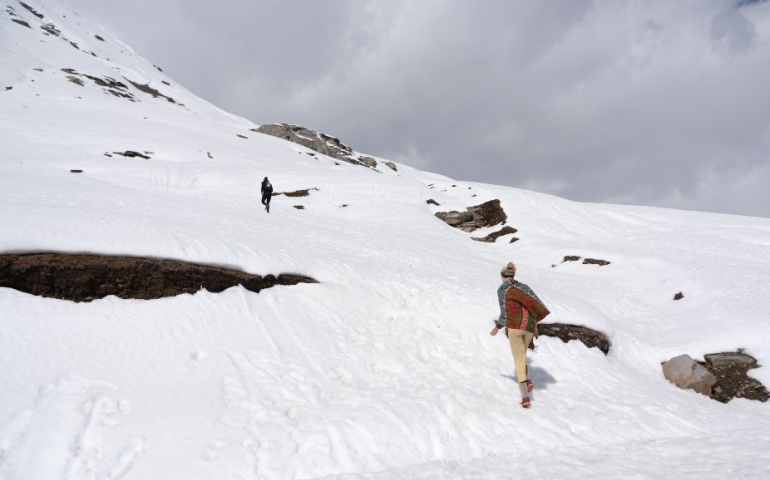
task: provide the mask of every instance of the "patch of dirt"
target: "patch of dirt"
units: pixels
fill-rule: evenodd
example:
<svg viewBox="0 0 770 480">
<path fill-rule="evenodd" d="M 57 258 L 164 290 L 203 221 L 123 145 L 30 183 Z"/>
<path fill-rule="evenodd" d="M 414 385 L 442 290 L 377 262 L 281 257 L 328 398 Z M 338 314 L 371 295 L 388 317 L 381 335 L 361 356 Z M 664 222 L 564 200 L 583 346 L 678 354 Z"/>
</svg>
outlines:
<svg viewBox="0 0 770 480">
<path fill-rule="evenodd" d="M 757 380 L 748 376 L 748 370 L 759 367 L 756 359 L 739 350 L 735 352 L 729 352 L 705 355 L 706 362 L 698 362 L 716 377 L 716 382 L 712 387 L 711 398 L 726 404 L 734 398 L 743 398 L 765 402 L 770 398 L 770 392 Z"/>
<path fill-rule="evenodd" d="M 611 262 L 604 260 L 599 259 L 585 258 L 582 263 L 585 264 L 595 264 L 601 266 L 609 265 Z M 584 257 L 579 256 L 565 256 L 561 263 L 578 261 Z M 557 267 L 556 265 L 552 263 L 551 268 Z"/>
<path fill-rule="evenodd" d="M 517 229 L 509 226 L 506 226 L 496 232 L 491 233 L 484 237 L 472 237 L 473 240 L 483 242 L 489 243 L 493 243 L 500 237 L 509 234 L 517 233 Z M 519 239 L 514 237 L 510 243 L 517 241 Z"/>
<path fill-rule="evenodd" d="M 587 348 L 598 347 L 606 356 L 610 349 L 610 343 L 606 336 L 602 333 L 586 327 L 574 325 L 557 323 L 540 323 L 537 328 L 540 336 L 542 335 L 559 338 L 566 343 L 572 340 L 580 340 Z"/>
<path fill-rule="evenodd" d="M 309 193 L 311 190 L 318 191 L 320 190 L 317 188 L 308 188 L 310 189 L 299 190 L 291 192 L 278 192 L 273 194 L 274 196 L 283 195 L 287 197 L 305 197 L 309 196 Z"/>
<path fill-rule="evenodd" d="M 584 258 L 583 264 L 595 264 L 601 266 L 609 265 L 611 262 L 599 259 L 586 258 L 585 260 Z"/>
<path fill-rule="evenodd" d="M 257 292 L 278 285 L 295 285 L 301 283 L 319 283 L 310 277 L 288 274 L 259 276 L 220 268 L 192 264 L 181 261 L 120 256 L 76 255 L 44 253 L 20 255 L 0 255 L 0 287 L 10 288 L 34 295 L 80 302 L 86 302 L 112 295 L 126 299 L 155 299 L 188 293 L 192 294 L 202 289 L 217 293 L 239 284 L 250 291 Z"/>
<path fill-rule="evenodd" d="M 145 159 L 150 159 L 151 157 L 135 151 L 128 151 L 128 150 L 124 152 L 113 152 L 113 154 L 120 155 L 125 157 L 132 158 L 139 157 Z M 107 155 L 106 152 L 105 155 Z M 144 152 L 147 153 L 149 152 Z"/>
</svg>

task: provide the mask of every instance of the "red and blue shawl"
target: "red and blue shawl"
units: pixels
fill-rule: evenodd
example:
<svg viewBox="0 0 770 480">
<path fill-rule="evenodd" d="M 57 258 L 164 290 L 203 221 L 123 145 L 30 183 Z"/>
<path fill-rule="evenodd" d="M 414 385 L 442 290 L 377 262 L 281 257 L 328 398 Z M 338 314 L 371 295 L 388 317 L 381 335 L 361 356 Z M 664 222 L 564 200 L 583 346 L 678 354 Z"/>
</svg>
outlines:
<svg viewBox="0 0 770 480">
<path fill-rule="evenodd" d="M 498 323 L 510 329 L 525 330 L 534 333 L 536 324 L 547 316 L 550 312 L 529 286 L 514 280 L 503 282 L 497 291 L 500 308 L 500 315 Z"/>
</svg>

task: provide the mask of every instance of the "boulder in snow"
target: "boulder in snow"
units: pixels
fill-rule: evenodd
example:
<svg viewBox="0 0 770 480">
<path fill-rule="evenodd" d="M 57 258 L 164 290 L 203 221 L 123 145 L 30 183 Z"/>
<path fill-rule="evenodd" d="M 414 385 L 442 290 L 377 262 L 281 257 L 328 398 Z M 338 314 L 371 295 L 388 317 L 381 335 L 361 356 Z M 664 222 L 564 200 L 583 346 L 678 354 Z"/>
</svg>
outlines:
<svg viewBox="0 0 770 480">
<path fill-rule="evenodd" d="M 716 382 L 716 378 L 703 366 L 694 361 L 689 355 L 683 354 L 663 363 L 662 367 L 665 378 L 679 387 L 683 389 L 691 389 L 704 395 L 711 396 L 711 388 Z"/>
</svg>

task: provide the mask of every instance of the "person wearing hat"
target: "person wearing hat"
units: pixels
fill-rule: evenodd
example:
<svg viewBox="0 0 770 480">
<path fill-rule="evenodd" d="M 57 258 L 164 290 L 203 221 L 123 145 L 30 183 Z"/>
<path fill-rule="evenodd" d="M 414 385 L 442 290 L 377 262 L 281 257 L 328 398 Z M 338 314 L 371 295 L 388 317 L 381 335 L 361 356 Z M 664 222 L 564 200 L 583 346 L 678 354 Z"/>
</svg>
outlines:
<svg viewBox="0 0 770 480">
<path fill-rule="evenodd" d="M 527 409 L 530 405 L 529 392 L 533 391 L 534 385 L 529 376 L 527 365 L 527 351 L 535 335 L 537 323 L 547 316 L 550 312 L 530 287 L 514 279 L 516 272 L 516 264 L 508 263 L 501 271 L 502 283 L 497 291 L 500 313 L 490 334 L 494 336 L 501 329 L 505 328 L 505 333 L 508 338 L 514 360 L 516 373 L 522 398 L 521 406 Z"/>
</svg>

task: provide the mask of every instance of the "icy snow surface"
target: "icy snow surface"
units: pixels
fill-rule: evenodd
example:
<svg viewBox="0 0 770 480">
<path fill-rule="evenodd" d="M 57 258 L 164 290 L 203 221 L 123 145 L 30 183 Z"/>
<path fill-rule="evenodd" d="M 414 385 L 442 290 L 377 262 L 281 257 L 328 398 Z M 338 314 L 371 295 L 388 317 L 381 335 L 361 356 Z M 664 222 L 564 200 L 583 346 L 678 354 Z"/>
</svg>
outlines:
<svg viewBox="0 0 770 480">
<path fill-rule="evenodd" d="M 298 273 L 321 282 L 250 292 L 240 287 L 148 301 L 107 298 L 83 304 L 0 290 L 0 479 L 166 479 L 379 478 L 770 478 L 770 404 L 737 399 L 725 405 L 672 385 L 663 378 L 660 363 L 684 352 L 699 360 L 706 354 L 743 348 L 764 366 L 749 373 L 770 387 L 770 220 L 639 207 L 577 203 L 517 189 L 454 180 L 404 166 L 378 171 L 307 154 L 304 147 L 250 131 L 257 125 L 224 112 L 193 95 L 122 43 L 57 2 L 26 2 L 42 19 L 17 2 L 4 0 L 0 8 L 0 253 L 55 252 L 152 256 L 227 267 L 257 274 Z M 490 337 L 500 267 L 509 261 L 518 263 L 520 279 L 531 286 L 554 312 L 546 321 L 581 324 L 607 333 L 613 345 L 608 357 L 579 343 L 541 337 L 530 367 L 536 386 L 531 410 L 520 409 L 510 352 L 503 336 Z M 511 244 L 509 234 L 491 245 L 470 240 L 500 227 L 464 234 L 434 217 L 436 211 L 459 210 L 498 198 L 520 240 Z M 259 205 L 259 183 L 267 175 L 279 193 L 317 187 L 305 198 L 274 197 L 269 215 Z M 85 75 L 122 82 L 135 101 L 114 95 Z M 560 261 L 567 255 L 605 259 L 607 267 Z M 139 91 L 128 80 L 153 87 L 176 102 Z M 115 155 L 131 149 L 151 159 Z M 44 24 L 54 24 L 61 35 L 45 34 Z M 69 68 L 84 85 L 71 82 Z"/>
</svg>

